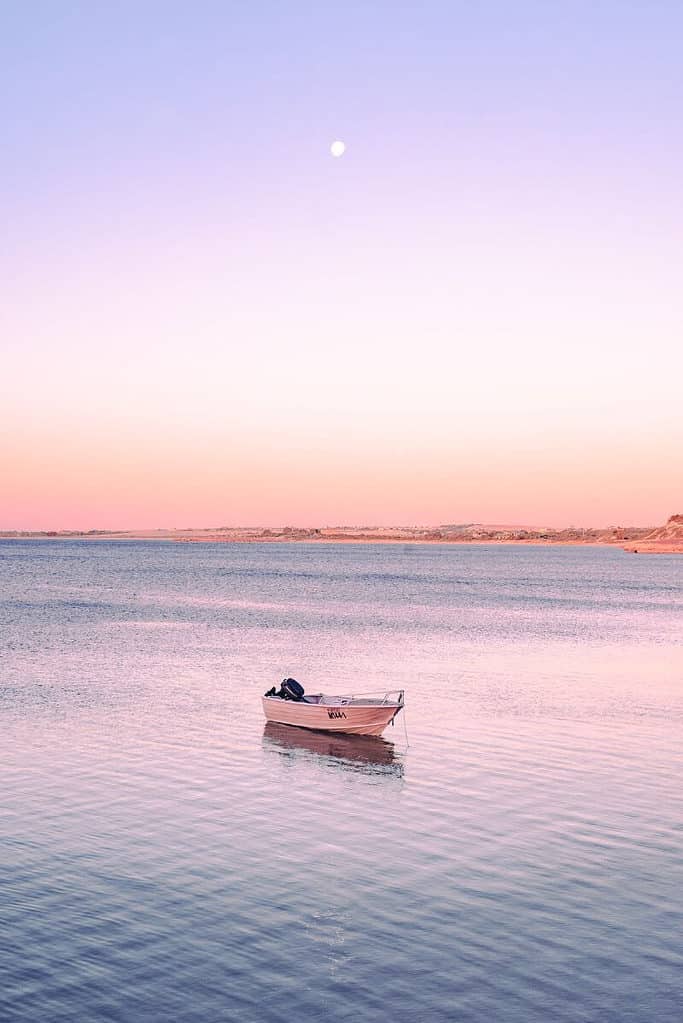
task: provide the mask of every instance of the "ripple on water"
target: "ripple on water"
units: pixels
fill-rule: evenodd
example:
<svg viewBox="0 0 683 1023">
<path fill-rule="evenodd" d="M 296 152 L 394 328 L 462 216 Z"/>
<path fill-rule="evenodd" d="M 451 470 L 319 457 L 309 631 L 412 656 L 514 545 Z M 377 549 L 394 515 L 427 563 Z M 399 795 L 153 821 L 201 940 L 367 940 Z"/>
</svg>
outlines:
<svg viewBox="0 0 683 1023">
<path fill-rule="evenodd" d="M 683 918 L 683 712 L 679 561 L 630 558 L 598 549 L 233 547 L 159 544 L 17 543 L 0 544 L 0 710 L 3 722 L 0 800 L 0 1019 L 5 1023 L 96 1021 L 392 1021 L 680 1023 Z M 287 673 L 327 691 L 406 686 L 406 736 L 401 722 L 378 740 L 320 735 L 262 722 L 259 694 Z"/>
</svg>

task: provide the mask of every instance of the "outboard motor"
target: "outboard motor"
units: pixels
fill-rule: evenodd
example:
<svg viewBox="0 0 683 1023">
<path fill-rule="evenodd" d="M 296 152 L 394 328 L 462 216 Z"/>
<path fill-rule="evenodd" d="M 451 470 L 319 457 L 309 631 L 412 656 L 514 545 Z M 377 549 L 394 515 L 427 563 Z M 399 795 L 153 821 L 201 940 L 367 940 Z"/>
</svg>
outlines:
<svg viewBox="0 0 683 1023">
<path fill-rule="evenodd" d="M 298 681 L 292 678 L 287 678 L 283 680 L 279 691 L 273 686 L 269 691 L 264 694 L 267 697 L 276 697 L 287 700 L 300 701 L 304 698 L 304 688 Z"/>
<path fill-rule="evenodd" d="M 283 698 L 295 701 L 301 701 L 304 695 L 304 687 L 296 680 L 292 678 L 285 678 L 281 685 L 280 694 Z"/>
</svg>

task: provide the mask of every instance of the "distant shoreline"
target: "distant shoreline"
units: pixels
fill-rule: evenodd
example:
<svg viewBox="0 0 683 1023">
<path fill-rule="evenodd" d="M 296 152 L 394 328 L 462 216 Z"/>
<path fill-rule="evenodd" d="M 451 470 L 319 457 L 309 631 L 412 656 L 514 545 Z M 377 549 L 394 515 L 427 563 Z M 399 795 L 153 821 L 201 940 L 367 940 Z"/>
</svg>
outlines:
<svg viewBox="0 0 683 1023">
<path fill-rule="evenodd" d="M 472 524 L 434 527 L 351 527 L 262 529 L 254 527 L 231 527 L 114 531 L 98 530 L 0 531 L 0 540 L 69 540 L 110 541 L 156 540 L 183 543 L 293 544 L 310 543 L 322 544 L 445 545 L 596 546 L 617 546 L 631 553 L 683 553 L 683 516 L 673 515 L 664 527 L 614 527 L 603 529 L 570 527 L 563 529 Z"/>
</svg>

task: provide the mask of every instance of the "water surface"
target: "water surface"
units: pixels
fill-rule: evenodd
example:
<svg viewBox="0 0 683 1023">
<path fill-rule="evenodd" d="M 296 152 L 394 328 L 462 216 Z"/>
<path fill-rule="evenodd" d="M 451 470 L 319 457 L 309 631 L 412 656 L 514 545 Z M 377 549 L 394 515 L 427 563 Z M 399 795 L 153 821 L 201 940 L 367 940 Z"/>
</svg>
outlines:
<svg viewBox="0 0 683 1023">
<path fill-rule="evenodd" d="M 639 557 L 601 548 L 258 545 L 191 545 L 146 542 L 0 541 L 0 1019 L 12 1023 L 85 1020 L 193 1023 L 220 1021 L 571 1021 L 680 1021 L 683 914 L 683 601 L 683 558 Z M 330 737 L 264 724 L 259 697 L 286 674 L 313 690 L 358 691 L 405 686 L 407 738 L 401 719 L 377 741 Z"/>
</svg>

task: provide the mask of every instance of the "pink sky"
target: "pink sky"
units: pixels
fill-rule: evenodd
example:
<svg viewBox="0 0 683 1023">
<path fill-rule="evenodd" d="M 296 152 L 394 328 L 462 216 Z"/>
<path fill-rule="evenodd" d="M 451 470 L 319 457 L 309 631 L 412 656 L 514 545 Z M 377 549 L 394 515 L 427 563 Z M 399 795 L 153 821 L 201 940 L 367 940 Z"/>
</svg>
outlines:
<svg viewBox="0 0 683 1023">
<path fill-rule="evenodd" d="M 17 15 L 4 72 L 14 90 L 7 142 L 8 198 L 0 267 L 10 301 L 3 304 L 0 391 L 0 529 L 121 528 L 263 524 L 510 522 L 556 525 L 657 524 L 683 508 L 682 315 L 680 292 L 683 229 L 677 169 L 683 150 L 676 88 L 683 79 L 673 23 L 621 9 L 617 36 L 610 18 L 589 8 L 569 25 L 520 5 L 513 34 L 502 4 L 496 20 L 450 5 L 428 5 L 420 17 L 408 12 L 322 13 L 271 25 L 216 9 L 200 24 L 172 5 L 162 35 L 152 14 L 83 11 L 53 24 Z M 335 161 L 327 150 L 335 136 L 347 141 L 347 154 Z"/>
</svg>

